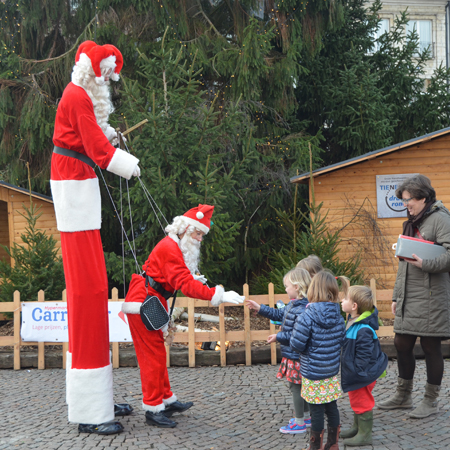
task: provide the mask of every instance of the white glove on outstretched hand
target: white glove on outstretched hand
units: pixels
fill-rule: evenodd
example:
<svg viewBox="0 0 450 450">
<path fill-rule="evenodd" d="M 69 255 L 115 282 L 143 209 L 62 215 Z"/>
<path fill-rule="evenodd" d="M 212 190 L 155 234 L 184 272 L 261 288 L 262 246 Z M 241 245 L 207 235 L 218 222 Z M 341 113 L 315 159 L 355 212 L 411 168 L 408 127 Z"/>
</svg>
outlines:
<svg viewBox="0 0 450 450">
<path fill-rule="evenodd" d="M 132 175 L 136 177 L 139 177 L 141 173 L 140 170 L 139 166 L 137 164 Z"/>
<path fill-rule="evenodd" d="M 245 296 L 241 296 L 237 293 L 234 291 L 225 291 L 223 294 L 222 301 L 220 302 L 225 303 L 241 304 L 244 302 Z"/>
<path fill-rule="evenodd" d="M 206 284 L 207 280 L 207 278 L 203 275 L 199 275 L 193 274 L 193 278 L 198 281 L 199 281 L 203 284 Z"/>
</svg>

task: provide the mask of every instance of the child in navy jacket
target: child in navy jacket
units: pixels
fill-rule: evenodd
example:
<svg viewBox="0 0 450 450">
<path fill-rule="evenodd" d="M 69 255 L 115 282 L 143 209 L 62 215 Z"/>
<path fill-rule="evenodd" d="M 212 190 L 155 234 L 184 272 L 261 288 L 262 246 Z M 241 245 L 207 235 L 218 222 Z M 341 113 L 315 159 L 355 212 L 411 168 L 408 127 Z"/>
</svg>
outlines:
<svg viewBox="0 0 450 450">
<path fill-rule="evenodd" d="M 294 325 L 291 340 L 291 347 L 300 353 L 300 361 L 302 380 L 301 397 L 309 403 L 311 415 L 311 433 L 309 450 L 337 450 L 340 425 L 340 419 L 337 404 L 337 400 L 342 394 L 338 377 L 341 352 L 345 329 L 345 323 L 341 313 L 339 302 L 339 288 L 335 276 L 327 271 L 321 271 L 315 275 L 311 282 L 307 295 L 309 303 L 304 313 L 298 317 Z M 328 439 L 323 447 L 324 422 L 324 414 L 327 414 L 328 430 Z M 346 294 L 348 287 L 348 280 L 344 277 L 338 277 L 342 283 Z"/>
<path fill-rule="evenodd" d="M 376 332 L 378 328 L 378 310 L 373 304 L 373 298 L 371 289 L 365 286 L 353 286 L 349 288 L 348 294 L 342 301 L 342 310 L 349 314 L 346 326 L 346 331 L 341 360 L 341 382 L 343 391 L 348 392 L 351 407 L 354 412 L 354 421 L 352 427 L 348 430 L 342 430 L 341 437 L 350 439 L 344 440 L 344 445 L 349 446 L 372 445 L 373 409 L 375 403 L 372 391 L 378 378 L 384 375 L 388 362 L 387 355 L 381 351 L 381 347 Z"/>
<path fill-rule="evenodd" d="M 301 380 L 299 358 L 299 354 L 290 347 L 290 343 L 291 335 L 294 323 L 297 317 L 303 313 L 308 302 L 306 295 L 311 279 L 308 271 L 301 268 L 295 268 L 287 273 L 284 277 L 283 282 L 290 301 L 284 308 L 280 309 L 271 308 L 265 305 L 261 305 L 249 299 L 245 301 L 246 306 L 256 311 L 261 315 L 274 321 L 278 321 L 282 323 L 280 333 L 268 336 L 268 342 L 279 342 L 281 346 L 282 359 L 279 371 L 277 375 L 278 379 L 286 378 L 293 398 L 295 417 L 290 420 L 288 425 L 281 427 L 279 431 L 286 434 L 297 434 L 306 432 L 306 427 L 311 427 L 311 421 L 309 417 L 309 409 L 308 404 L 301 398 Z"/>
</svg>

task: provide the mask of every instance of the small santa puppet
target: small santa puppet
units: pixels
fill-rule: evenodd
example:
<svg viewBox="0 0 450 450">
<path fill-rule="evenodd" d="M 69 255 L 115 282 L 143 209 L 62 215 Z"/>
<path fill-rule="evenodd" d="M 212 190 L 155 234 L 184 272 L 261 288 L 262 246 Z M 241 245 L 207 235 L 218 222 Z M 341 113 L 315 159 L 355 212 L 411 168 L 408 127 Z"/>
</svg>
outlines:
<svg viewBox="0 0 450 450">
<path fill-rule="evenodd" d="M 211 228 L 211 218 L 214 207 L 201 204 L 182 215 L 175 217 L 172 224 L 166 227 L 167 236 L 158 243 L 149 256 L 143 267 L 145 273 L 141 275 L 133 275 L 128 293 L 121 309 L 127 316 L 139 364 L 143 397 L 143 408 L 146 412 L 146 422 L 150 425 L 168 428 L 175 427 L 177 423 L 169 419 L 174 412 L 182 412 L 193 406 L 192 402 L 181 403 L 171 390 L 166 363 L 166 352 L 164 342 L 164 335 L 167 328 L 150 332 L 145 326 L 140 315 L 140 308 L 147 295 L 157 296 L 168 312 L 167 299 L 179 290 L 188 297 L 206 300 L 210 300 L 214 307 L 224 302 L 239 304 L 245 299 L 233 291 L 224 291 L 223 286 L 207 287 L 205 276 L 197 274 L 200 255 L 200 246 L 203 238 Z M 146 277 L 150 284 L 146 285 Z"/>
<path fill-rule="evenodd" d="M 67 86 L 58 105 L 53 140 L 55 146 L 51 164 L 51 186 L 58 229 L 61 233 L 61 244 L 67 293 L 69 348 L 67 355 L 66 398 L 68 405 L 68 420 L 79 424 L 79 431 L 103 434 L 119 433 L 124 428 L 117 422 L 111 422 L 116 415 L 123 415 L 131 412 L 129 405 L 114 405 L 112 367 L 110 360 L 108 315 L 108 284 L 102 244 L 100 236 L 101 218 L 101 199 L 98 179 L 94 171 L 94 165 L 127 179 L 140 175 L 137 158 L 115 147 L 110 143 L 117 139 L 117 133 L 108 123 L 108 118 L 113 109 L 110 97 L 109 80 L 118 80 L 123 61 L 120 51 L 112 45 L 99 46 L 90 40 L 81 44 L 77 52 L 71 81 Z"/>
</svg>

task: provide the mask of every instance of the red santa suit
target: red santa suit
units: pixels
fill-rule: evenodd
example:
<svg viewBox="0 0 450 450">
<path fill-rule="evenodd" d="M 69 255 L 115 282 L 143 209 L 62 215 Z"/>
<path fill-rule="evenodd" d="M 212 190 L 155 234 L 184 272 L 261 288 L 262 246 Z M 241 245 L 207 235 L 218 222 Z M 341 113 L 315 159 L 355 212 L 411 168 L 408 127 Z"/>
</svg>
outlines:
<svg viewBox="0 0 450 450">
<path fill-rule="evenodd" d="M 66 397 L 70 422 L 89 424 L 101 424 L 114 419 L 112 368 L 110 360 L 108 314 L 108 285 L 102 244 L 100 236 L 101 218 L 101 199 L 98 179 L 92 167 L 77 158 L 53 153 L 51 165 L 51 186 L 58 228 L 61 233 L 61 245 L 66 283 L 68 315 L 69 349 L 67 356 Z M 82 85 L 72 81 L 66 88 L 58 105 L 53 140 L 55 146 L 88 156 L 99 167 L 128 179 L 137 171 L 138 160 L 133 156 L 111 145 L 105 132 L 115 133 L 110 127 L 104 130 L 98 124 L 92 99 Z M 101 47 L 92 43 L 85 46 L 86 54 L 79 51 L 76 58 L 85 64 L 91 64 L 98 80 L 102 81 L 101 70 L 105 62 L 115 69 L 116 80 L 121 67 L 117 66 L 116 56 L 121 53 L 113 46 Z"/>
<path fill-rule="evenodd" d="M 150 331 L 145 327 L 139 314 L 141 305 L 148 294 L 157 296 L 168 312 L 168 305 L 164 296 L 149 286 L 145 287 L 145 277 L 134 274 L 122 310 L 127 316 L 139 364 L 143 396 L 143 409 L 155 413 L 162 411 L 168 405 L 178 400 L 171 390 L 166 363 L 166 353 L 163 334 L 162 330 Z M 213 305 L 217 306 L 224 301 L 230 301 L 234 303 L 242 303 L 243 297 L 231 291 L 227 292 L 220 286 L 210 288 L 195 278 L 187 266 L 182 252 L 180 248 L 180 241 L 177 235 L 169 232 L 169 235 L 160 241 L 152 251 L 143 267 L 145 274 L 149 276 L 166 290 L 171 293 L 177 290 L 182 290 L 183 294 L 189 297 L 205 300 L 210 300 Z M 183 217 L 186 225 L 179 235 L 190 225 L 194 225 L 199 230 L 205 232 L 209 230 L 213 207 L 206 205 L 200 205 L 186 213 Z"/>
</svg>

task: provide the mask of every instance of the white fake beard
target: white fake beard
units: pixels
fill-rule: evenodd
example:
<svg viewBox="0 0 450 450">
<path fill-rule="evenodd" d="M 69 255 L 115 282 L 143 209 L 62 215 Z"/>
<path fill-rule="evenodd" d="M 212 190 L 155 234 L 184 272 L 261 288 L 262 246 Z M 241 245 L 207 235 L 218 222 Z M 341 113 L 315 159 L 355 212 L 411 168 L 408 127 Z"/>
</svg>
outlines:
<svg viewBox="0 0 450 450">
<path fill-rule="evenodd" d="M 102 129 L 104 133 L 109 125 L 108 120 L 109 116 L 114 110 L 111 100 L 111 96 L 109 87 L 110 81 L 105 81 L 103 85 L 98 85 L 95 81 L 94 77 L 81 67 L 75 66 L 74 71 L 71 79 L 84 88 L 86 92 L 92 101 L 94 108 L 94 113 L 98 124 Z"/>
<path fill-rule="evenodd" d="M 183 237 L 180 242 L 180 248 L 183 254 L 183 258 L 186 265 L 192 274 L 196 274 L 198 271 L 198 266 L 200 258 L 200 250 L 201 242 L 198 241 L 192 238 L 191 235 L 186 233 Z"/>
</svg>

